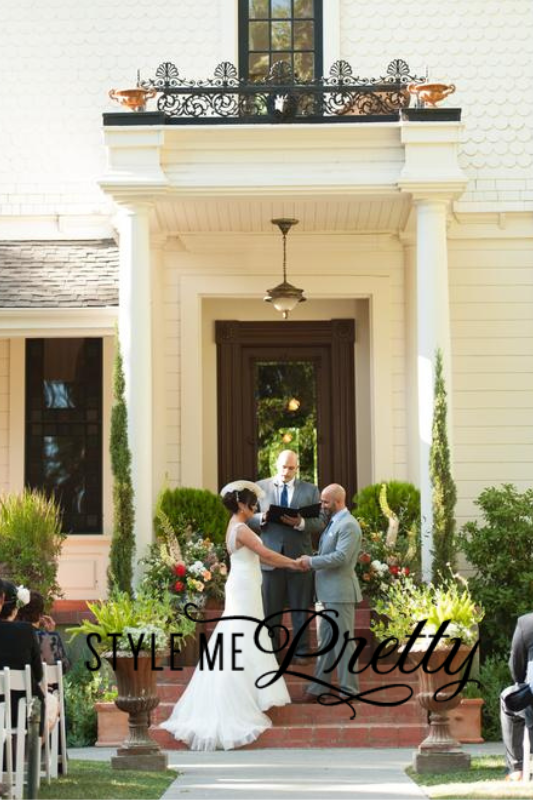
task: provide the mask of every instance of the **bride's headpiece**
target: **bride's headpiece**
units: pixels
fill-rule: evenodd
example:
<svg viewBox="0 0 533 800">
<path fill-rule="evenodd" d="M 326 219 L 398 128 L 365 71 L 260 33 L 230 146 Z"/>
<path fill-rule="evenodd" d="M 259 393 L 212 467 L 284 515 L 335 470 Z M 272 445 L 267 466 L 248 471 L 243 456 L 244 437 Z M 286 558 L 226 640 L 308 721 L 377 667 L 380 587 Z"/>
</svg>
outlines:
<svg viewBox="0 0 533 800">
<path fill-rule="evenodd" d="M 224 486 L 220 492 L 222 497 L 228 493 L 233 492 L 239 492 L 247 489 L 252 492 L 260 499 L 265 495 L 264 491 L 255 483 L 245 480 L 236 480 L 238 481 L 233 481 Z"/>
</svg>

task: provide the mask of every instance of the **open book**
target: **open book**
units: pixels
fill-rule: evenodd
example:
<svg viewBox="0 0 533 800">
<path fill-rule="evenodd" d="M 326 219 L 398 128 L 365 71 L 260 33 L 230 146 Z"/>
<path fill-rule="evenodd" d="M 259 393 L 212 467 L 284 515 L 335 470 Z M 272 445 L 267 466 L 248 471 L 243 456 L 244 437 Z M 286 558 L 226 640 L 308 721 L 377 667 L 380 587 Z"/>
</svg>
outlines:
<svg viewBox="0 0 533 800">
<path fill-rule="evenodd" d="M 268 522 L 280 522 L 282 516 L 295 517 L 299 515 L 303 518 L 310 518 L 319 516 L 321 509 L 321 504 L 319 503 L 314 504 L 298 508 L 293 508 L 276 505 L 270 505 L 268 512 Z"/>
</svg>

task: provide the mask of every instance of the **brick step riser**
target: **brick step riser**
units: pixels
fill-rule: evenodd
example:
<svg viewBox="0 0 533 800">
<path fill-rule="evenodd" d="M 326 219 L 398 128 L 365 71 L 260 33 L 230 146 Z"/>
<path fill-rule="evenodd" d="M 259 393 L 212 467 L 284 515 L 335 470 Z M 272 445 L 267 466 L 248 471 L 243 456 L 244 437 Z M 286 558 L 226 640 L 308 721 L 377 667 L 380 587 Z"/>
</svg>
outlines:
<svg viewBox="0 0 533 800">
<path fill-rule="evenodd" d="M 161 702 L 170 702 L 175 703 L 182 695 L 186 688 L 187 684 L 169 683 L 164 684 L 158 684 L 158 692 Z M 369 696 L 369 700 L 373 697 L 380 702 L 384 700 L 391 702 L 404 699 L 407 696 L 405 690 L 387 688 L 383 687 L 381 692 L 376 692 L 373 696 Z M 292 682 L 288 682 L 287 685 L 291 698 L 299 697 L 302 693 L 306 691 L 309 685 L 308 681 L 299 680 Z M 378 688 L 381 684 L 372 684 L 361 680 L 359 689 L 363 692 Z M 416 695 L 417 691 L 416 687 L 410 687 L 414 689 L 411 699 L 407 702 L 412 702 L 416 701 Z"/>
<path fill-rule="evenodd" d="M 416 692 L 419 681 L 419 671 L 405 674 L 396 669 L 388 674 L 379 673 L 362 663 L 359 663 L 359 669 L 366 668 L 363 672 L 358 673 L 361 686 L 373 687 L 378 685 L 387 686 L 394 684 L 408 684 Z M 186 684 L 190 681 L 196 666 L 186 666 L 180 669 L 171 670 L 167 667 L 158 673 L 158 684 Z M 294 671 L 312 677 L 314 673 L 315 663 L 312 659 L 312 663 L 306 666 L 292 665 Z M 302 678 L 289 674 L 284 675 L 286 683 L 301 682 Z M 386 669 L 386 664 L 381 665 Z"/>
<path fill-rule="evenodd" d="M 364 748 L 373 747 L 378 748 L 417 747 L 427 734 L 427 726 L 423 724 L 406 725 L 400 728 L 390 725 L 378 725 L 361 724 L 348 726 L 325 725 L 312 727 L 305 725 L 282 727 L 274 727 L 265 731 L 255 742 L 241 749 L 255 749 L 278 748 L 292 749 L 297 748 L 311 749 L 316 748 Z M 153 727 L 149 730 L 151 735 L 164 749 L 177 750 L 184 750 L 188 749 L 184 743 L 176 741 L 168 732 Z"/>
<path fill-rule="evenodd" d="M 377 724 L 392 724 L 396 726 L 402 726 L 408 723 L 421 723 L 425 721 L 425 714 L 417 703 L 411 701 L 399 706 L 392 706 L 378 707 L 360 703 L 355 704 L 356 716 L 355 720 L 351 720 L 351 709 L 346 706 L 324 706 L 320 704 L 293 704 L 283 707 L 269 709 L 267 713 L 276 726 L 314 725 L 321 724 L 352 726 L 363 722 Z M 162 703 L 152 712 L 152 723 L 158 725 L 169 718 L 174 707 L 174 703 Z"/>
</svg>

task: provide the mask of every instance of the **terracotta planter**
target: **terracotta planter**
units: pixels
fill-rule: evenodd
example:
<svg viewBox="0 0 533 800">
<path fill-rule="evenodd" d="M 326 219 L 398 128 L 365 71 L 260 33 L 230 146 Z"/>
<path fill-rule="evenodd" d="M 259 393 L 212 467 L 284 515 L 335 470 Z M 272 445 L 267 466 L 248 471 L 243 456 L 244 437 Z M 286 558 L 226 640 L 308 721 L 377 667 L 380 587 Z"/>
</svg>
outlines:
<svg viewBox="0 0 533 800">
<path fill-rule="evenodd" d="M 128 734 L 128 714 L 118 709 L 114 702 L 99 702 L 95 704 L 95 710 L 97 714 L 97 740 L 95 744 L 96 747 L 118 747 L 126 738 Z"/>
<path fill-rule="evenodd" d="M 460 704 L 456 708 L 449 712 L 449 726 L 452 737 L 463 744 L 477 744 L 484 743 L 481 733 L 482 722 L 481 717 L 484 700 L 480 698 L 462 698 Z"/>
</svg>

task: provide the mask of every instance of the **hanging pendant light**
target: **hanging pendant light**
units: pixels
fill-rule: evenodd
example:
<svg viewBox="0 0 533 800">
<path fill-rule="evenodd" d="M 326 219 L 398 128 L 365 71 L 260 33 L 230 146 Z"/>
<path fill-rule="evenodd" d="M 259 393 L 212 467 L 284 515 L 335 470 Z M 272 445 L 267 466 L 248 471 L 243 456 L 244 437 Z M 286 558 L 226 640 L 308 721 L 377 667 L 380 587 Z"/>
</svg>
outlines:
<svg viewBox="0 0 533 800">
<path fill-rule="evenodd" d="M 281 232 L 283 237 L 283 282 L 272 289 L 268 289 L 264 301 L 272 303 L 276 309 L 282 313 L 283 319 L 287 319 L 290 312 L 300 303 L 307 301 L 303 294 L 303 290 L 294 286 L 287 281 L 286 258 L 286 242 L 287 234 L 293 225 L 298 224 L 298 220 L 282 218 L 271 220 L 272 224 L 277 225 Z"/>
</svg>

